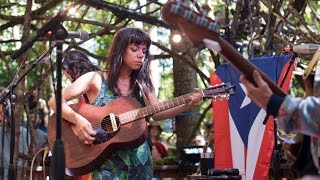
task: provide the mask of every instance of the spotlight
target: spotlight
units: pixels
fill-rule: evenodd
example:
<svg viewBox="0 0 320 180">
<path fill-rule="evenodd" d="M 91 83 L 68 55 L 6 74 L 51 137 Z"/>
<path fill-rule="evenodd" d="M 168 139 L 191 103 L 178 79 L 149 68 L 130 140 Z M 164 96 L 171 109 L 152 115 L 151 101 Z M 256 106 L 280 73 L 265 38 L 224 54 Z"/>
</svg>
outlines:
<svg viewBox="0 0 320 180">
<path fill-rule="evenodd" d="M 182 39 L 181 35 L 179 34 L 174 34 L 172 37 L 172 41 L 175 43 L 180 43 Z"/>
</svg>

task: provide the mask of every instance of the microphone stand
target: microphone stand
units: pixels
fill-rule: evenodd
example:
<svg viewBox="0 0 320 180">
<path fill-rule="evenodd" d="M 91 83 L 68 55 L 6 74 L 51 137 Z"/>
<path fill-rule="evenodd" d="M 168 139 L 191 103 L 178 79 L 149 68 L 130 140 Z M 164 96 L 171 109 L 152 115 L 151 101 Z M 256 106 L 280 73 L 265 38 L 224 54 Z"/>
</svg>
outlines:
<svg viewBox="0 0 320 180">
<path fill-rule="evenodd" d="M 17 85 L 20 81 L 24 79 L 24 78 L 30 71 L 36 67 L 36 63 L 37 64 L 48 54 L 49 50 L 46 53 L 36 60 L 36 62 L 32 64 L 31 68 L 27 69 L 18 79 L 11 84 L 10 84 L 8 88 L 7 87 L 1 95 L 0 98 L 1 103 L 2 102 L 6 102 L 5 98 L 6 99 L 9 95 L 9 102 L 11 105 L 12 106 L 8 106 L 11 113 L 10 118 L 10 133 L 11 131 L 10 140 L 10 162 L 9 166 L 8 175 L 9 179 L 15 179 L 14 164 L 13 164 L 15 144 L 15 121 L 14 117 L 15 103 L 16 96 L 13 93 L 14 90 Z M 2 126 L 3 128 L 3 133 L 4 131 L 4 121 Z M 1 168 L 0 171 L 1 173 Z"/>
<path fill-rule="evenodd" d="M 61 11 L 41 28 L 37 31 L 36 35 L 28 40 L 16 51 L 15 51 L 10 55 L 13 60 L 17 58 L 30 48 L 36 40 L 45 35 L 48 31 L 52 31 L 56 33 L 56 37 L 58 45 L 57 50 L 57 96 L 57 110 L 56 115 L 57 125 L 57 130 L 56 137 L 57 135 L 57 140 L 54 146 L 53 158 L 54 162 L 52 167 L 55 166 L 54 170 L 51 173 L 54 180 L 64 180 L 65 164 L 64 152 L 63 148 L 63 144 L 61 140 L 61 119 L 60 121 L 61 113 L 61 80 L 62 72 L 61 74 L 62 48 L 63 41 L 67 36 L 67 31 L 62 27 L 61 23 L 64 19 L 67 13 L 67 9 L 63 11 Z M 11 84 L 4 91 L 0 96 L 0 103 L 10 94 L 10 102 L 12 103 L 11 110 L 11 137 L 10 156 L 9 175 L 9 179 L 15 179 L 14 176 L 13 153 L 14 153 L 14 143 L 13 139 L 15 134 L 14 107 L 15 101 L 15 95 L 13 98 L 13 90 L 17 85 L 26 75 L 32 68 L 28 69 L 18 80 Z M 59 156 L 55 156 L 58 152 Z M 35 68 L 35 65 L 31 66 Z"/>
<path fill-rule="evenodd" d="M 54 180 L 64 180 L 65 178 L 65 155 L 63 142 L 61 138 L 61 94 L 62 86 L 61 82 L 62 78 L 62 64 L 63 48 L 62 48 L 64 40 L 67 37 L 68 33 L 64 27 L 60 24 L 59 24 L 55 32 L 56 43 L 57 45 L 56 51 L 57 55 L 57 62 L 56 60 L 57 68 L 56 72 L 57 74 L 57 89 L 55 99 L 56 97 L 56 140 L 53 147 L 52 151 L 52 158 L 50 170 L 51 174 L 50 177 Z"/>
<path fill-rule="evenodd" d="M 15 105 L 16 97 L 13 93 L 13 89 L 12 89 L 11 88 L 9 99 L 11 105 L 10 108 L 11 115 L 10 118 L 10 127 L 11 131 L 10 140 L 10 160 L 9 165 L 8 176 L 9 180 L 14 180 L 15 178 L 15 171 L 13 162 L 14 158 L 15 142 L 15 122 L 14 115 Z M 14 84 L 16 85 L 18 84 Z M 12 87 L 13 88 L 13 85 Z"/>
<path fill-rule="evenodd" d="M 8 115 L 7 107 L 8 105 L 6 101 L 3 101 L 2 103 L 2 107 L 3 113 L 1 125 L 2 130 L 1 135 L 1 155 L 0 166 L 0 170 L 1 180 L 4 180 L 4 162 L 3 164 L 4 156 L 4 142 L 5 130 L 6 126 L 5 126 Z"/>
</svg>

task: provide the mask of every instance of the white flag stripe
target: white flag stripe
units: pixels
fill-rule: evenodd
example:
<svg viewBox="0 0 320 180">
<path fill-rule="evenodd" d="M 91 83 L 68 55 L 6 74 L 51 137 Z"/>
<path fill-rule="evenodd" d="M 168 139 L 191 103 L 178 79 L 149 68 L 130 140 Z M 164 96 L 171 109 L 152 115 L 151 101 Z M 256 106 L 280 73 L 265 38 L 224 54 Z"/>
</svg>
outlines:
<svg viewBox="0 0 320 180">
<path fill-rule="evenodd" d="M 244 149 L 244 144 L 236 127 L 234 123 L 233 119 L 231 115 L 230 110 L 228 110 L 229 114 L 230 135 L 230 137 L 232 154 L 233 168 L 235 168 L 239 169 L 240 175 L 242 175 L 242 179 L 246 180 L 245 175 L 245 168 Z"/>
<path fill-rule="evenodd" d="M 265 126 L 263 123 L 266 114 L 265 110 L 261 109 L 256 118 L 250 130 L 248 138 L 247 161 L 246 159 L 247 164 L 246 168 L 247 166 L 246 176 L 248 180 L 252 180 L 254 175 L 256 165 L 260 150 L 261 145 L 263 138 L 265 130 Z"/>
</svg>

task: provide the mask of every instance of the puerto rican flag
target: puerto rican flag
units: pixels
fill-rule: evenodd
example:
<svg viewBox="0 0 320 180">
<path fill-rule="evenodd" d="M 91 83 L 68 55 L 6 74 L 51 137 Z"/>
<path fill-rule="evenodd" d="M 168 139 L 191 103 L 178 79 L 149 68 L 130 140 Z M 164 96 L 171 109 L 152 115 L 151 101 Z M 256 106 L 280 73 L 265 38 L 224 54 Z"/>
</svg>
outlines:
<svg viewBox="0 0 320 180">
<path fill-rule="evenodd" d="M 214 140 L 214 148 L 215 152 L 214 161 L 214 167 L 218 169 L 233 168 L 238 168 L 244 180 L 267 180 L 269 176 L 269 172 L 274 144 L 274 123 L 272 115 L 264 126 L 263 122 L 266 116 L 266 112 L 255 104 L 246 94 L 246 90 L 243 84 L 239 82 L 240 73 L 230 63 L 224 63 L 219 66 L 211 76 L 211 85 L 219 84 L 223 82 L 230 82 L 235 85 L 236 90 L 235 95 L 231 96 L 229 100 L 213 101 Z M 287 92 L 294 67 L 293 64 L 289 70 L 288 69 L 292 55 L 287 55 L 283 56 L 278 56 L 254 58 L 251 61 L 272 80 L 280 84 L 287 70 L 288 72 L 287 77 L 282 87 Z"/>
</svg>

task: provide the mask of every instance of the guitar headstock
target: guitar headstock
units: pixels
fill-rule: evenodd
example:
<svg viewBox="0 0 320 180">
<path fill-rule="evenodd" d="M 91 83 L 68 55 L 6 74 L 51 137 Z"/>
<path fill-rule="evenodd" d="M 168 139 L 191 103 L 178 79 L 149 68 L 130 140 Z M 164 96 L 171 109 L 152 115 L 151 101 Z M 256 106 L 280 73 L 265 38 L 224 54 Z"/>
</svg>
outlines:
<svg viewBox="0 0 320 180">
<path fill-rule="evenodd" d="M 210 87 L 203 90 L 202 89 L 203 95 L 203 97 L 210 98 L 214 100 L 219 99 L 217 98 L 224 99 L 228 99 L 230 95 L 234 95 L 235 93 L 235 86 L 233 84 L 229 83 L 221 83 L 223 84 L 218 84 Z"/>
<path fill-rule="evenodd" d="M 195 45 L 202 43 L 202 40 L 205 38 L 213 40 L 217 40 L 219 37 L 219 28 L 212 19 L 193 10 L 186 6 L 181 2 L 170 1 L 163 5 L 162 10 L 162 17 L 165 22 L 176 27 L 183 32 L 190 41 Z"/>
</svg>

